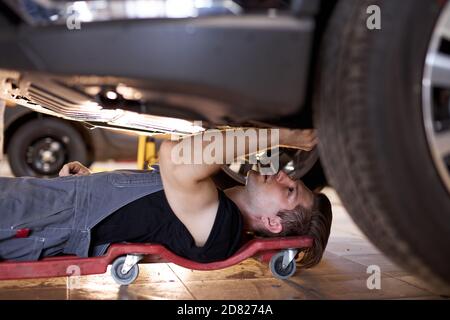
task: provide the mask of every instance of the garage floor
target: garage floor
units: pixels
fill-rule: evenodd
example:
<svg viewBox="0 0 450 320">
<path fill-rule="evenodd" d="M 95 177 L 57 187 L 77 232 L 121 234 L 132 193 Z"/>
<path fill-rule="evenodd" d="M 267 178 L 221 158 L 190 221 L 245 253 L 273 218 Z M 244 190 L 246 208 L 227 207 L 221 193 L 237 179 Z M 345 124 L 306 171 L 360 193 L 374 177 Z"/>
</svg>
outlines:
<svg viewBox="0 0 450 320">
<path fill-rule="evenodd" d="M 369 242 L 351 220 L 333 190 L 328 189 L 324 192 L 332 199 L 334 218 L 330 240 L 322 262 L 314 268 L 300 271 L 289 280 L 278 280 L 273 278 L 267 266 L 251 259 L 233 267 L 218 271 L 194 271 L 182 268 L 172 264 L 164 264 L 142 265 L 140 275 L 135 283 L 127 287 L 121 287 L 115 284 L 109 274 L 88 276 L 76 278 L 58 278 L 16 281 L 0 281 L 0 299 L 175 299 L 442 299 L 424 282 L 394 264 Z M 369 275 L 366 268 L 371 265 L 378 265 L 381 271 L 381 288 L 370 290 L 366 285 Z M 96 169 L 133 168 L 134 164 L 97 163 Z M 10 176 L 8 164 L 4 161 L 0 165 L 0 176 Z"/>
</svg>

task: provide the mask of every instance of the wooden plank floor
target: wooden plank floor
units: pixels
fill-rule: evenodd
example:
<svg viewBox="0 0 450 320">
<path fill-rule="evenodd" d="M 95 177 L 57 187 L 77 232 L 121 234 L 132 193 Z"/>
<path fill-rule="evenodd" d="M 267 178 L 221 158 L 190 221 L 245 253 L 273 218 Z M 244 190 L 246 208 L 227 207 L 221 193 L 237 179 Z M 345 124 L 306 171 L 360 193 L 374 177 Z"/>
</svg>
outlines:
<svg viewBox="0 0 450 320">
<path fill-rule="evenodd" d="M 0 299 L 176 299 L 389 299 L 443 299 L 425 282 L 394 264 L 370 243 L 351 220 L 333 190 L 329 189 L 324 191 L 332 199 L 334 218 L 332 231 L 327 249 L 322 262 L 314 268 L 299 271 L 290 280 L 278 280 L 272 276 L 267 266 L 251 259 L 233 267 L 217 271 L 192 271 L 173 264 L 160 264 L 142 265 L 140 275 L 135 283 L 127 287 L 116 285 L 109 274 L 86 276 L 75 278 L 59 278 L 13 281 L 0 281 Z M 381 289 L 367 289 L 367 267 L 371 265 L 378 265 L 381 271 Z M 9 175 L 8 166 L 3 162 L 0 166 L 0 176 Z M 111 168 L 111 164 L 97 164 L 98 166 Z"/>
</svg>

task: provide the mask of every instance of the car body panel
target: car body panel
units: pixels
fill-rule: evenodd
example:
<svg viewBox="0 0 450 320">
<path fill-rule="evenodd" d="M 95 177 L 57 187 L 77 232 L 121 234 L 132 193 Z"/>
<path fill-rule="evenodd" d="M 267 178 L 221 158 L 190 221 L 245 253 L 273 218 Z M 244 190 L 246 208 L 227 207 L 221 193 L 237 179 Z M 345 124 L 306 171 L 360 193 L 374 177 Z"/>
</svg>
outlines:
<svg viewBox="0 0 450 320">
<path fill-rule="evenodd" d="M 35 27 L 23 24 L 11 25 L 0 32 L 0 46 L 7 49 L 0 51 L 0 69 L 33 72 L 41 76 L 57 75 L 113 77 L 147 93 L 145 104 L 138 109 L 141 113 L 152 113 L 155 105 L 162 105 L 165 116 L 175 116 L 199 120 L 204 119 L 217 124 L 283 116 L 298 112 L 304 104 L 315 23 L 312 14 L 298 17 L 287 15 L 274 16 L 250 15 L 168 20 L 156 19 L 103 22 L 84 24 L 80 30 L 68 30 L 66 26 L 51 26 Z M 99 83 L 105 83 L 109 79 L 96 78 Z"/>
</svg>

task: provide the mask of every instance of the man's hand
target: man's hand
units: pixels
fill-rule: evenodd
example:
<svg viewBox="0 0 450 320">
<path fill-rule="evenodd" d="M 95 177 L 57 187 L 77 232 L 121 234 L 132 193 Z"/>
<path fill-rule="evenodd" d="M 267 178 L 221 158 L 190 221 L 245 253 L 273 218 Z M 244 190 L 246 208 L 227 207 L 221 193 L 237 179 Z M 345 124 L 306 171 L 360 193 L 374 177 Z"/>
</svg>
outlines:
<svg viewBox="0 0 450 320">
<path fill-rule="evenodd" d="M 65 164 L 59 173 L 60 178 L 61 177 L 70 176 L 74 175 L 77 176 L 83 176 L 90 175 L 92 172 L 86 167 L 79 162 L 77 161 L 76 161 Z"/>
<path fill-rule="evenodd" d="M 306 151 L 311 151 L 318 143 L 318 138 L 316 134 L 316 129 L 280 129 L 280 147 L 285 147 L 299 149 Z"/>
</svg>

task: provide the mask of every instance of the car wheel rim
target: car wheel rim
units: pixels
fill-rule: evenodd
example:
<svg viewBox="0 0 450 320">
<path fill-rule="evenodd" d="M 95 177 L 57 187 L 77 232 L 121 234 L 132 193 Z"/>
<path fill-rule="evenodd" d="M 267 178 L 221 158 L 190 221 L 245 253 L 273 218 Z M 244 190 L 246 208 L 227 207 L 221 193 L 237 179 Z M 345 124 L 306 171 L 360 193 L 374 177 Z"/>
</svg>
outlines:
<svg viewBox="0 0 450 320">
<path fill-rule="evenodd" d="M 422 84 L 423 106 L 423 114 L 426 136 L 435 166 L 448 192 L 450 193 L 450 3 L 447 3 L 443 9 L 433 33 L 427 54 Z"/>
<path fill-rule="evenodd" d="M 66 159 L 66 149 L 63 142 L 50 137 L 46 137 L 37 140 L 30 145 L 27 149 L 26 155 L 27 163 L 31 170 L 41 175 L 48 176 L 56 174 L 61 168 L 64 164 Z"/>
</svg>

